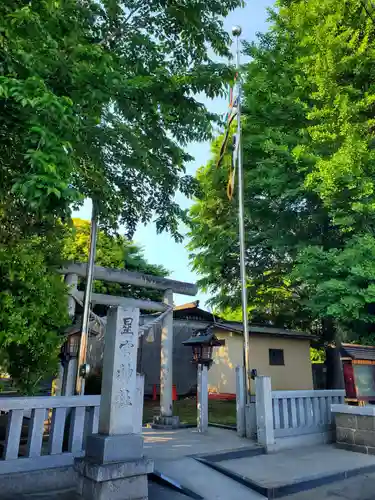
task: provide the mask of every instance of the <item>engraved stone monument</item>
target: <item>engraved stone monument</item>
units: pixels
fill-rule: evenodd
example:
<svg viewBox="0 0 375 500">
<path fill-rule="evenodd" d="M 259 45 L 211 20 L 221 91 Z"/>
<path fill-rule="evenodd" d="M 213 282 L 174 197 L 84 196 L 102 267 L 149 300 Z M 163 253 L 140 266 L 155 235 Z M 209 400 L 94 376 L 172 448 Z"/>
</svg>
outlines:
<svg viewBox="0 0 375 500">
<path fill-rule="evenodd" d="M 144 500 L 148 499 L 147 474 L 153 470 L 153 462 L 143 456 L 143 438 L 139 432 L 140 426 L 139 422 L 134 422 L 134 416 L 141 414 L 135 411 L 137 384 L 136 368 L 138 336 L 139 309 L 124 309 L 120 307 L 112 307 L 108 314 L 104 353 L 99 424 L 99 434 L 87 438 L 85 458 L 76 460 L 75 467 L 79 474 L 79 484 L 78 491 L 82 498 L 93 500 Z"/>
</svg>

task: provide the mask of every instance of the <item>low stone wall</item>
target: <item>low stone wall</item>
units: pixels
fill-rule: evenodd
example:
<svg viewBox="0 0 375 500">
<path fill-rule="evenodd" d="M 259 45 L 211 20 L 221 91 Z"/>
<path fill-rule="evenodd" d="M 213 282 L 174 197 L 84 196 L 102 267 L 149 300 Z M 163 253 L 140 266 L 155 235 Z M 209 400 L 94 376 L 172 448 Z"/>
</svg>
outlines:
<svg viewBox="0 0 375 500">
<path fill-rule="evenodd" d="M 50 493 L 46 498 L 54 498 L 52 492 L 62 490 L 76 490 L 78 481 L 77 474 L 72 465 L 65 467 L 60 467 L 24 472 L 18 472 L 7 474 L 0 474 L 0 498 L 14 498 L 19 497 L 24 499 L 24 495 L 34 495 Z M 72 499 L 75 498 L 72 494 Z"/>
<path fill-rule="evenodd" d="M 343 405 L 332 405 L 332 411 L 335 415 L 336 431 L 336 446 L 339 448 L 367 454 L 375 454 L 375 406 L 366 406 L 362 407 Z"/>
</svg>

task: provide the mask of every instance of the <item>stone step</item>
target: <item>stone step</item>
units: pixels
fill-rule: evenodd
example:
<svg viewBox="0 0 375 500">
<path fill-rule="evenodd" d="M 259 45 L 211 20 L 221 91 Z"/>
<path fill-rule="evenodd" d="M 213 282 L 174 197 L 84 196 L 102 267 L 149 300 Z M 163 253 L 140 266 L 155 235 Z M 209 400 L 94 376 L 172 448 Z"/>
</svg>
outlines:
<svg viewBox="0 0 375 500">
<path fill-rule="evenodd" d="M 187 457 L 172 461 L 159 461 L 154 465 L 157 471 L 173 481 L 200 496 L 205 500 L 227 500 L 231 499 L 240 500 L 265 500 L 263 496 L 236 482 L 222 474 L 216 471 L 211 469 L 193 458 Z"/>
<path fill-rule="evenodd" d="M 287 497 L 287 500 L 374 500 L 374 495 L 375 473 L 370 474 L 363 474 L 343 480 L 317 487 L 313 489 L 291 495 Z"/>
<path fill-rule="evenodd" d="M 207 460 L 206 465 L 238 482 L 269 498 L 278 498 L 307 490 L 355 476 L 375 472 L 375 456 L 371 456 L 337 449 L 332 445 L 323 445 L 287 450 L 272 454 L 224 460 L 214 463 Z"/>
</svg>

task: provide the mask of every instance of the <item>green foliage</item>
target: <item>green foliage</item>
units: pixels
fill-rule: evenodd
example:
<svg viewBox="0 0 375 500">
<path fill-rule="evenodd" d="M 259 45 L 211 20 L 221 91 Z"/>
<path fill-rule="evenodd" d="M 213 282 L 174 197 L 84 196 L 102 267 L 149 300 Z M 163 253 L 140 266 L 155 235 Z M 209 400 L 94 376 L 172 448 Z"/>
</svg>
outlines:
<svg viewBox="0 0 375 500">
<path fill-rule="evenodd" d="M 62 257 L 59 240 L 64 240 L 69 258 L 81 258 L 85 242 L 67 243 L 72 234 L 65 237 L 65 223 L 70 221 L 71 209 L 90 196 L 98 208 L 101 227 L 110 230 L 123 223 L 130 235 L 137 225 L 155 219 L 158 231 L 169 230 L 176 239 L 180 238 L 178 225 L 187 215 L 175 202 L 176 190 L 191 195 L 195 190 L 195 180 L 185 174 L 185 164 L 192 158 L 183 150 L 188 141 L 209 139 L 216 118 L 193 95 L 204 93 L 211 98 L 220 95 L 232 72 L 226 65 L 214 63 L 207 54 L 228 56 L 228 36 L 223 29 L 223 18 L 243 0 L 197 0 L 193 2 L 173 2 L 126 0 L 29 0 L 3 0 L 0 4 L 0 251 L 2 271 L 0 326 L 1 338 L 0 348 L 9 371 L 23 391 L 33 392 L 39 378 L 48 372 L 55 362 L 59 339 L 57 335 L 65 323 L 65 289 L 52 271 Z M 108 237 L 104 232 L 99 235 L 98 263 L 164 275 L 166 271 L 145 262 L 139 250 L 123 238 Z M 96 284 L 97 290 L 135 295 L 141 291 L 128 287 L 113 287 Z M 87 242 L 88 229 L 87 225 L 82 232 Z"/>
<path fill-rule="evenodd" d="M 37 392 L 39 382 L 55 371 L 57 366 L 57 357 L 63 338 L 61 334 L 68 323 L 66 300 L 66 290 L 61 278 L 50 266 L 45 250 L 50 247 L 50 243 L 41 237 L 35 237 L 15 242 L 9 246 L 0 245 L 0 274 L 2 278 L 0 294 L 0 340 L 1 364 L 10 375 L 18 389 L 23 393 L 32 394 Z"/>
<path fill-rule="evenodd" d="M 375 346 L 375 333 L 372 332 L 372 333 L 364 335 L 361 335 L 353 340 L 353 343 L 356 344 L 371 346 Z"/>
<path fill-rule="evenodd" d="M 317 364 L 321 364 L 325 362 L 326 358 L 324 349 L 322 349 L 310 348 L 310 359 L 312 363 Z"/>
<path fill-rule="evenodd" d="M 182 148 L 188 141 L 209 139 L 211 132 L 211 123 L 214 118 L 201 103 L 191 96 L 202 92 L 211 97 L 219 95 L 231 73 L 225 65 L 214 63 L 208 55 L 208 46 L 215 55 L 228 56 L 228 36 L 223 30 L 223 17 L 240 4 L 241 0 L 197 0 L 193 2 L 172 2 L 125 0 L 86 1 L 70 0 L 32 0 L 26 3 L 16 0 L 3 0 L 0 6 L 0 160 L 1 170 L 0 206 L 2 211 L 18 215 L 17 224 L 22 225 L 26 214 L 39 220 L 69 217 L 72 202 L 79 202 L 85 197 L 93 198 L 98 207 L 102 224 L 115 228 L 120 221 L 131 234 L 138 222 L 145 223 L 155 216 L 158 230 L 168 230 L 178 239 L 178 221 L 185 218 L 185 213 L 173 200 L 177 189 L 188 195 L 194 192 L 194 180 L 185 175 L 185 164 L 190 158 Z"/>
<path fill-rule="evenodd" d="M 365 328 L 367 323 L 374 323 L 374 316 L 370 306 L 375 303 L 375 286 L 372 281 L 375 271 L 375 240 L 372 235 L 352 237 L 342 249 L 332 249 L 326 252 L 320 247 L 308 247 L 299 254 L 293 273 L 296 279 L 301 281 L 308 290 L 306 304 L 309 310 L 313 312 L 315 317 L 324 318 L 332 318 L 340 327 L 342 335 L 357 335 Z"/>
<path fill-rule="evenodd" d="M 303 155 L 297 156 L 294 149 L 309 141 L 307 135 L 301 133 L 307 121 L 301 101 L 301 91 L 294 84 L 294 69 L 287 64 L 295 50 L 284 33 L 270 32 L 260 38 L 258 46 L 246 45 L 245 52 L 254 59 L 246 69 L 244 91 L 243 143 L 245 178 L 245 217 L 247 252 L 246 257 L 250 309 L 253 321 L 270 321 L 277 326 L 305 327 L 311 320 L 301 308 L 301 298 L 305 291 L 292 283 L 289 276 L 293 266 L 293 261 L 303 244 L 323 241 L 322 227 L 330 225 L 328 215 L 317 195 L 308 191 L 304 186 L 305 172 L 310 166 L 310 158 Z M 226 170 L 217 170 L 215 164 L 217 142 L 213 150 L 213 161 L 197 173 L 203 197 L 191 209 L 191 235 L 190 246 L 195 270 L 203 276 L 199 284 L 213 293 L 213 304 L 221 308 L 237 308 L 240 303 L 238 228 L 238 216 L 237 199 L 229 203 L 225 195 Z M 336 232 L 332 226 L 331 239 L 335 240 Z"/>
<path fill-rule="evenodd" d="M 96 265 L 145 273 L 163 277 L 168 275 L 168 271 L 162 266 L 149 264 L 144 257 L 140 248 L 126 237 L 119 235 L 112 235 L 100 229 L 98 233 L 96 260 Z M 90 222 L 85 220 L 77 219 L 73 219 L 73 225 L 68 228 L 64 241 L 63 258 L 67 261 L 86 262 L 88 258 L 88 253 L 90 234 Z M 124 285 L 98 281 L 94 281 L 94 292 L 99 293 L 154 300 L 161 300 L 160 292 L 155 290 L 149 290 L 130 285 Z M 84 281 L 80 281 L 79 287 L 84 290 Z"/>
<path fill-rule="evenodd" d="M 313 1 L 308 4 L 301 1 L 291 3 L 280 10 L 280 17 L 296 38 L 299 48 L 300 57 L 296 61 L 296 66 L 303 77 L 298 84 L 309 91 L 309 102 L 306 101 L 306 114 L 309 120 L 308 132 L 312 140 L 309 152 L 314 158 L 314 167 L 306 177 L 306 185 L 316 191 L 329 209 L 336 222 L 348 230 L 357 230 L 372 224 L 375 206 L 374 189 L 375 157 L 373 145 L 373 130 L 374 122 L 373 111 L 375 99 L 374 72 L 375 49 L 374 45 L 375 25 L 366 17 L 361 0 L 354 0 L 342 2 L 335 0 Z"/>
<path fill-rule="evenodd" d="M 297 82 L 309 96 L 304 101 L 305 111 L 308 122 L 307 130 L 311 140 L 303 152 L 312 159 L 312 168 L 306 173 L 305 186 L 319 195 L 341 235 L 341 243 L 330 249 L 323 247 L 308 247 L 299 253 L 292 276 L 307 289 L 305 304 L 314 317 L 328 320 L 335 325 L 336 335 L 345 338 L 357 338 L 359 333 L 364 339 L 372 331 L 374 322 L 373 259 L 375 227 L 374 210 L 374 184 L 375 162 L 373 136 L 373 108 L 375 99 L 374 72 L 375 53 L 374 46 L 375 26 L 365 15 L 361 1 L 339 2 L 332 0 L 314 1 L 307 6 L 301 1 L 288 4 L 280 9 L 280 17 L 298 42 L 299 57 L 295 60 L 295 66 L 302 77 Z"/>
<path fill-rule="evenodd" d="M 245 177 L 246 262 L 251 316 L 281 326 L 310 329 L 322 335 L 323 340 L 366 338 L 373 330 L 375 303 L 373 289 L 375 235 L 373 109 L 375 100 L 374 73 L 375 54 L 374 45 L 375 26 L 365 17 L 360 1 L 318 0 L 279 0 L 277 12 L 270 12 L 271 28 L 253 45 L 245 44 L 245 53 L 253 58 L 244 70 L 243 144 Z M 229 204 L 225 195 L 226 170 L 216 170 L 217 143 L 213 144 L 213 160 L 198 172 L 202 195 L 192 208 L 190 243 L 194 268 L 202 276 L 200 284 L 213 294 L 212 303 L 221 309 L 238 307 L 240 300 L 237 200 Z"/>
</svg>

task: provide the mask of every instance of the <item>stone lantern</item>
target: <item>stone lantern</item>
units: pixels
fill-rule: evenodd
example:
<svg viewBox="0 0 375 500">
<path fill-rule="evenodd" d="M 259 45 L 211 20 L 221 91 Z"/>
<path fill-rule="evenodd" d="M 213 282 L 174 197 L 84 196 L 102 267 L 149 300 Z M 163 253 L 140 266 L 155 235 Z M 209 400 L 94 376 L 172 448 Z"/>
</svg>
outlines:
<svg viewBox="0 0 375 500">
<path fill-rule="evenodd" d="M 208 371 L 213 361 L 213 348 L 220 346 L 225 345 L 225 340 L 218 340 L 214 334 L 213 326 L 196 331 L 189 339 L 183 342 L 183 345 L 192 347 L 192 362 L 197 364 L 198 373 L 197 394 L 197 427 L 199 432 L 207 432 L 208 428 Z"/>
</svg>

